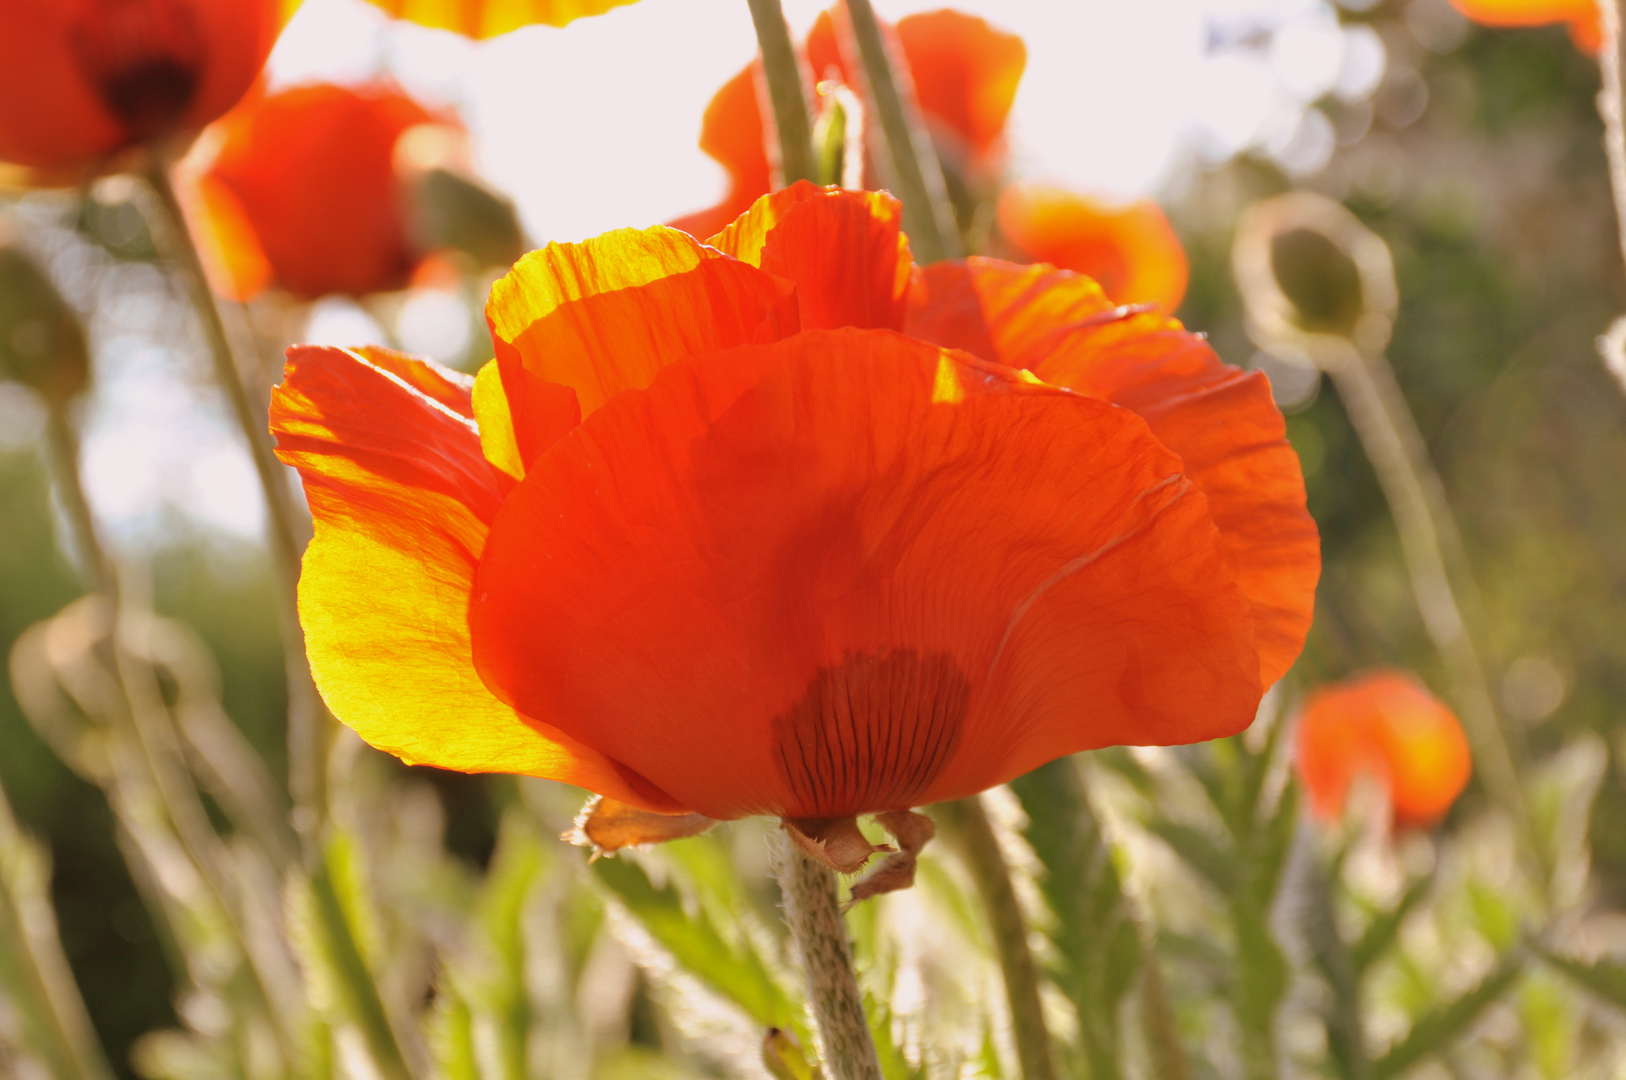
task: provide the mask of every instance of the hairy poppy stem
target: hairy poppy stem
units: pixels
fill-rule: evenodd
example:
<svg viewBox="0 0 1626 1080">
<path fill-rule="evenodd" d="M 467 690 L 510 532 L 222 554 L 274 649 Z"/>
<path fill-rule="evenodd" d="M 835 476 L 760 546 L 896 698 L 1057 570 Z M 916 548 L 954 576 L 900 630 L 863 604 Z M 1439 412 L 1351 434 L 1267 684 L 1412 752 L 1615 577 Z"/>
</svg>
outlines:
<svg viewBox="0 0 1626 1080">
<path fill-rule="evenodd" d="M 1622 14 L 1619 0 L 1597 0 L 1603 39 L 1599 55 L 1602 85 L 1597 101 L 1597 107 L 1605 127 L 1605 143 L 1622 256 L 1626 260 L 1626 82 L 1623 78 L 1623 70 L 1626 66 L 1626 37 L 1622 33 Z M 1599 348 L 1610 371 L 1622 388 L 1626 392 L 1626 316 L 1621 316 L 1599 340 Z"/>
<path fill-rule="evenodd" d="M 999 841 L 979 797 L 974 796 L 939 805 L 934 817 L 946 826 L 949 837 L 968 866 L 987 914 L 1002 972 L 1010 1011 L 1013 1036 L 1024 1080 L 1053 1080 L 1057 1075 L 1041 1001 L 1039 971 L 1028 942 L 1028 930 Z"/>
<path fill-rule="evenodd" d="M 806 81 L 779 0 L 747 0 L 757 36 L 778 150 L 777 161 L 777 186 L 788 186 L 800 180 L 817 181 Z"/>
<path fill-rule="evenodd" d="M 808 986 L 810 1006 L 815 1020 L 827 1080 L 881 1080 L 882 1073 L 854 973 L 846 928 L 839 908 L 835 873 L 803 856 L 780 830 L 772 839 L 773 862 L 783 897 L 784 912 Z"/>
<path fill-rule="evenodd" d="M 146 178 L 164 212 L 159 231 L 168 255 L 179 264 L 188 294 L 203 329 L 219 386 L 228 398 L 233 416 L 247 444 L 264 494 L 273 569 L 280 581 L 278 594 L 289 686 L 290 786 L 295 804 L 295 828 L 303 836 L 314 837 L 326 812 L 326 756 L 331 720 L 312 682 L 298 617 L 295 591 L 303 545 L 299 520 L 285 471 L 274 455 L 268 431 L 267 413 L 234 354 L 225 322 L 206 277 L 202 261 L 161 154 L 153 151 Z"/>
<path fill-rule="evenodd" d="M 960 256 L 960 238 L 940 166 L 922 118 L 907 65 L 896 60 L 869 0 L 846 0 L 845 9 L 850 37 L 858 52 L 867 90 L 867 103 L 872 107 L 884 140 L 888 180 L 903 203 L 904 226 L 917 261 L 923 264 Z"/>
</svg>

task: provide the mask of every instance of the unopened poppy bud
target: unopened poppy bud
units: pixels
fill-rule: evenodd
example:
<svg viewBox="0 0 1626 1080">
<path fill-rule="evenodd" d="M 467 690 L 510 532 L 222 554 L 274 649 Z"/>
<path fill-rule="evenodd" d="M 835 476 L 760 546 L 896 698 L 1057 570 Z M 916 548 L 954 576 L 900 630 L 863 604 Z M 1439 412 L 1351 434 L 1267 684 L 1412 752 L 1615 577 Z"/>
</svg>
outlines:
<svg viewBox="0 0 1626 1080">
<path fill-rule="evenodd" d="M 65 404 L 85 388 L 89 374 L 89 358 L 84 332 L 76 315 L 38 263 L 14 241 L 0 233 L 0 376 L 18 381 L 42 395 L 54 408 Z"/>
<path fill-rule="evenodd" d="M 523 254 L 528 245 L 513 202 L 462 171 L 436 167 L 406 177 L 411 218 L 411 230 L 421 250 L 432 251 L 449 249 L 466 253 L 482 267 L 509 267 Z"/>
<path fill-rule="evenodd" d="M 820 1080 L 822 1074 L 818 1068 L 808 1062 L 802 1047 L 794 1035 L 783 1029 L 775 1027 L 767 1030 L 763 1039 L 762 1050 L 763 1063 L 769 1073 L 777 1080 Z"/>
<path fill-rule="evenodd" d="M 1365 308 L 1359 271 L 1353 260 L 1323 233 L 1311 228 L 1298 228 L 1274 235 L 1271 245 L 1272 265 L 1280 287 L 1295 309 L 1298 324 L 1307 331 L 1350 337 Z"/>
</svg>

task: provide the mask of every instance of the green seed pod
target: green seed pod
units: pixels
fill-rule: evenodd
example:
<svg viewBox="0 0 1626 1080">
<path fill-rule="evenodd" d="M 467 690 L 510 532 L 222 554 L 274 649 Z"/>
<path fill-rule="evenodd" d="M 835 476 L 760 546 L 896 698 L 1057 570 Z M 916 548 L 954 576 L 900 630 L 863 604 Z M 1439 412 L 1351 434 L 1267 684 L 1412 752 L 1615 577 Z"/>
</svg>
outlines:
<svg viewBox="0 0 1626 1080">
<path fill-rule="evenodd" d="M 89 380 L 89 355 L 84 331 L 75 312 L 59 293 L 38 262 L 6 233 L 0 230 L 0 377 L 16 380 L 40 394 L 52 407 L 60 408 L 84 390 Z"/>
</svg>

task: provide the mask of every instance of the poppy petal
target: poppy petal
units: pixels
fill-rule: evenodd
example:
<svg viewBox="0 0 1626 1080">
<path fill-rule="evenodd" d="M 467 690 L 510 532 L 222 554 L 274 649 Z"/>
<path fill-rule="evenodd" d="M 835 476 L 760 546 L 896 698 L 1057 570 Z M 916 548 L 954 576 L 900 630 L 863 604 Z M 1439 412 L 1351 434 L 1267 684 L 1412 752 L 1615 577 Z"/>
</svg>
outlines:
<svg viewBox="0 0 1626 1080">
<path fill-rule="evenodd" d="M 394 17 L 436 29 L 447 30 L 477 39 L 487 39 L 530 25 L 540 24 L 561 28 L 580 18 L 599 15 L 635 0 L 369 0 Z"/>
<path fill-rule="evenodd" d="M 1268 686 L 1284 674 L 1302 649 L 1311 622 L 1320 564 L 1318 531 L 1307 510 L 1301 469 L 1264 376 L 1224 365 L 1205 342 L 1168 318 L 1113 307 L 1097 286 L 1086 278 L 1045 266 L 1023 267 L 988 259 L 936 264 L 918 272 L 907 330 L 915 336 L 1032 372 L 1043 380 L 1118 404 L 1140 415 L 1163 444 L 1181 456 L 1187 474 L 1205 493 L 1234 578 L 1253 606 L 1262 681 Z"/>
<path fill-rule="evenodd" d="M 999 147 L 1026 63 L 1026 49 L 1020 37 L 994 29 L 984 19 L 948 9 L 905 16 L 897 22 L 896 33 L 910 71 L 922 112 L 939 126 L 953 133 L 970 151 L 972 159 L 983 158 Z"/>
<path fill-rule="evenodd" d="M 800 329 L 848 327 L 902 329 L 912 264 L 907 238 L 901 231 L 901 204 L 888 193 L 848 191 L 803 181 L 757 200 L 751 209 L 707 242 L 710 246 L 796 284 Z"/>
<path fill-rule="evenodd" d="M 1139 419 L 1126 411 L 891 332 L 839 329 L 693 359 L 665 368 L 645 392 L 620 394 L 538 460 L 502 506 L 481 562 L 471 614 L 477 667 L 496 695 L 635 769 L 689 809 L 723 820 L 762 812 L 803 821 L 906 808 L 983 789 L 1065 753 L 1114 743 L 1177 743 L 1233 733 L 1251 721 L 1260 693 L 1249 609 L 1224 565 L 1205 499 Z"/>
<path fill-rule="evenodd" d="M 1060 188 L 1020 183 L 1009 185 L 1000 195 L 996 215 L 1002 234 L 1020 253 L 1020 261 L 1050 264 L 1092 277 L 1113 301 L 1125 304 L 1154 303 L 1167 313 L 1174 313 L 1185 294 L 1190 271 L 1182 245 L 1157 203 L 1144 199 L 1118 206 Z"/>
<path fill-rule="evenodd" d="M 368 742 L 411 763 L 469 771 L 506 771 L 561 779 L 656 811 L 681 809 L 640 778 L 564 734 L 521 716 L 487 692 L 472 665 L 467 612 L 475 568 L 508 482 L 484 461 L 472 420 L 416 386 L 455 387 L 462 380 L 427 362 L 384 353 L 371 362 L 357 353 L 331 348 L 291 348 L 284 382 L 273 394 L 271 425 L 282 461 L 299 469 L 315 522 L 315 535 L 305 555 L 298 603 L 313 675 L 332 712 Z"/>
<path fill-rule="evenodd" d="M 582 415 L 591 414 L 619 391 L 646 387 L 662 367 L 679 359 L 755 341 L 776 339 L 796 330 L 795 298 L 790 283 L 720 253 L 678 230 L 659 225 L 646 230 L 620 229 L 577 244 L 554 244 L 524 256 L 492 289 L 486 309 L 503 382 L 523 450 L 532 394 L 523 387 L 520 372 L 574 389 Z"/>
</svg>

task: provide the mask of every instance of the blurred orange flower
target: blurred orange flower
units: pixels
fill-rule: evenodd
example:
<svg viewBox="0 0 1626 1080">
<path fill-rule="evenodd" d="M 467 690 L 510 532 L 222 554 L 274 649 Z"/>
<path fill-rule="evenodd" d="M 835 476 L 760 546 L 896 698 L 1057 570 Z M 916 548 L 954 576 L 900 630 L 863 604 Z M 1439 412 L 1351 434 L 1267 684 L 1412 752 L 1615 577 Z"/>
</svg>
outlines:
<svg viewBox="0 0 1626 1080">
<path fill-rule="evenodd" d="M 1004 238 L 1015 250 L 1010 253 L 1019 261 L 1047 262 L 1094 278 L 1111 298 L 1122 304 L 1155 303 L 1165 312 L 1175 312 L 1184 295 L 1188 280 L 1188 265 L 1182 245 L 1157 203 L 1147 199 L 1116 205 L 1059 188 L 1019 182 L 1004 189 L 997 207 L 997 220 Z"/>
<path fill-rule="evenodd" d="M 151 139 L 200 128 L 231 108 L 255 81 L 275 40 L 282 11 L 282 0 L 9 0 L 0 7 L 0 160 L 35 169 L 59 171 L 89 167 L 119 151 Z"/>
<path fill-rule="evenodd" d="M 562 27 L 579 18 L 601 14 L 636 0 L 368 0 L 392 16 L 433 28 L 448 30 L 476 39 L 490 38 L 528 25 L 539 24 Z"/>
<path fill-rule="evenodd" d="M 1467 784 L 1472 768 L 1470 751 L 1461 727 L 1453 712 L 1408 673 L 1377 671 L 1319 689 L 1307 699 L 1299 723 L 1297 765 L 1315 813 L 1330 819 L 1341 815 L 1348 790 L 1356 776 L 1367 772 L 1382 781 L 1389 791 L 1396 826 L 1426 828 L 1441 820 Z"/>
<path fill-rule="evenodd" d="M 399 90 L 384 85 L 358 89 L 316 83 L 247 100 L 212 129 L 202 150 L 209 161 L 192 180 L 195 227 L 217 291 L 241 301 L 273 283 L 302 298 L 334 293 L 358 295 L 404 285 L 419 256 L 410 237 L 395 157 L 398 140 L 411 128 L 440 120 Z"/>
<path fill-rule="evenodd" d="M 1451 0 L 1452 5 L 1470 19 L 1485 25 L 1501 27 L 1523 27 L 1565 23 L 1576 46 L 1590 55 L 1595 55 L 1602 46 L 1602 32 L 1597 0 Z"/>
<path fill-rule="evenodd" d="M 995 29 L 982 19 L 949 9 L 904 16 L 894 30 L 915 85 L 918 101 L 941 153 L 965 172 L 988 169 L 1004 150 L 1004 129 L 1026 62 L 1026 48 L 1019 37 Z M 716 93 L 705 111 L 699 146 L 728 170 L 731 189 L 720 204 L 673 221 L 672 225 L 701 238 L 721 229 L 770 190 L 770 165 L 764 141 L 764 121 L 756 93 L 754 64 L 739 72 Z M 830 12 L 820 13 L 802 51 L 815 80 L 833 79 L 850 86 L 856 76 L 844 57 Z"/>
<path fill-rule="evenodd" d="M 1063 271 L 980 260 L 914 268 L 891 196 L 798 185 L 765 198 L 706 245 L 668 227 L 624 231 L 532 252 L 493 288 L 487 311 L 497 356 L 473 381 L 422 361 L 379 351 L 294 347 L 271 413 L 282 459 L 300 470 L 316 523 L 299 597 L 313 671 L 329 707 L 368 741 L 411 762 L 548 776 L 601 792 L 617 820 L 657 811 L 671 836 L 696 823 L 765 813 L 790 821 L 817 845 L 857 835 L 852 819 L 971 794 L 1071 752 L 1112 744 L 1173 744 L 1224 736 L 1248 725 L 1264 688 L 1294 660 L 1308 626 L 1320 557 L 1296 462 L 1263 377 L 1227 367 L 1172 319 L 1118 311 L 1091 281 Z"/>
</svg>

